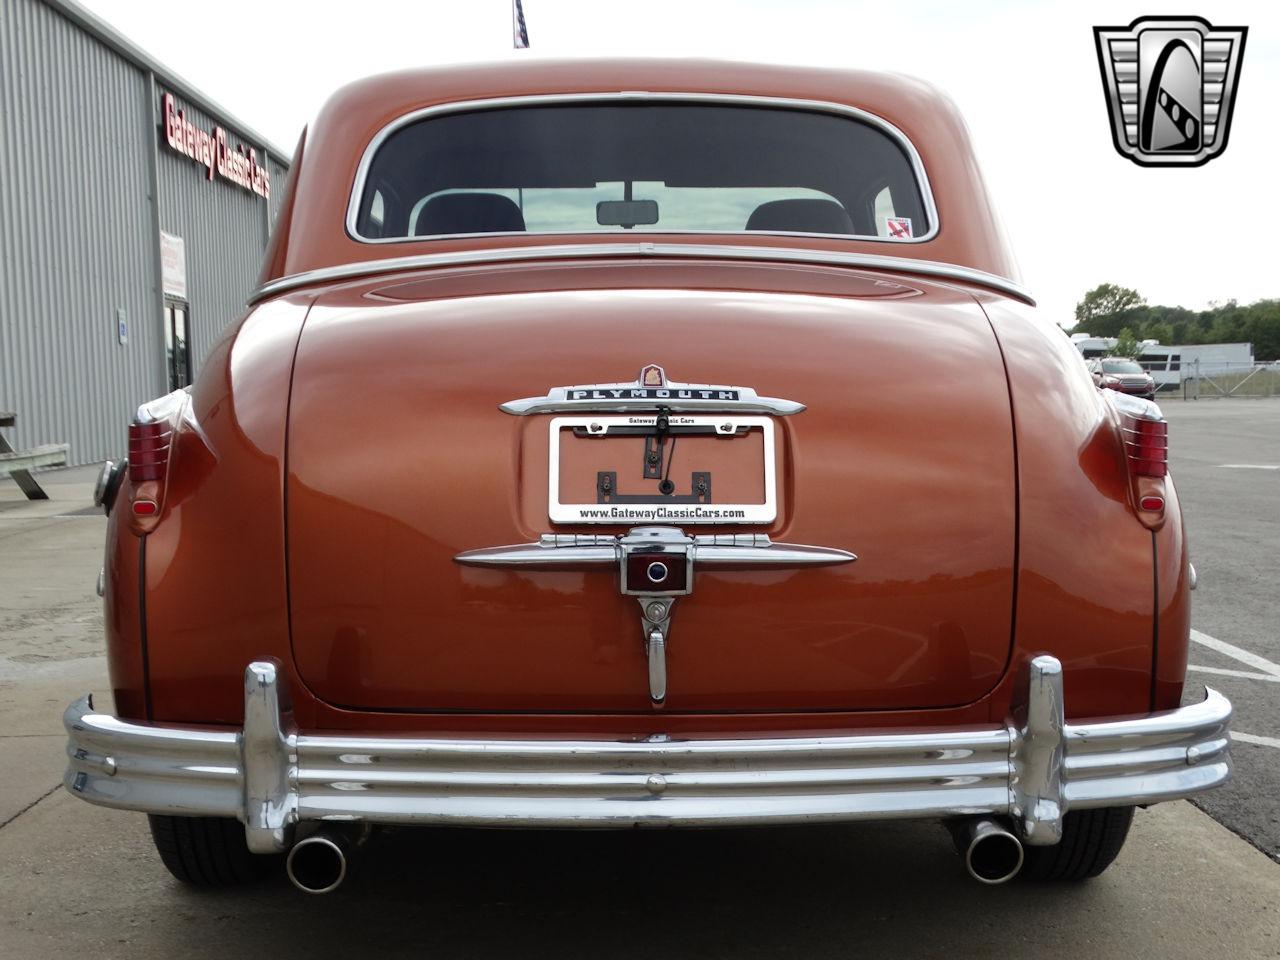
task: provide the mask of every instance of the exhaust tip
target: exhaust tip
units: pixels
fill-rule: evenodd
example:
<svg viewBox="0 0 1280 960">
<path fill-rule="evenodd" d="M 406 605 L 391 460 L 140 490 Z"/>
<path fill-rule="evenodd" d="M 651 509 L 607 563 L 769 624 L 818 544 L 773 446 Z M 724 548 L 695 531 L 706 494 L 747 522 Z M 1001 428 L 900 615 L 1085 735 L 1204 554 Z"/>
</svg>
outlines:
<svg viewBox="0 0 1280 960">
<path fill-rule="evenodd" d="M 1022 843 L 1009 831 L 990 821 L 981 821 L 972 828 L 967 846 L 963 850 L 964 863 L 970 875 L 981 883 L 992 885 L 1002 884 L 1014 878 L 1023 866 L 1024 854 Z"/>
<path fill-rule="evenodd" d="M 343 845 L 332 837 L 322 834 L 316 834 L 298 841 L 289 851 L 286 863 L 286 871 L 291 882 L 301 891 L 311 894 L 325 894 L 336 890 L 345 880 L 347 873 L 347 858 Z"/>
</svg>

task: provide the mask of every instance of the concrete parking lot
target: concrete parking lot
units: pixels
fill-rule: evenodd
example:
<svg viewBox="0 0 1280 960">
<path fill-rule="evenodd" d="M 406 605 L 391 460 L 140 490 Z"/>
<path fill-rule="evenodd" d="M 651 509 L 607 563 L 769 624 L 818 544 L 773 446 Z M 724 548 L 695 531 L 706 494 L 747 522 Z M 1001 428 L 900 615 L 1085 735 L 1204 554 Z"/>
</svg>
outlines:
<svg viewBox="0 0 1280 960">
<path fill-rule="evenodd" d="M 163 870 L 149 842 L 144 817 L 89 807 L 59 789 L 63 762 L 60 714 L 67 700 L 89 689 L 109 703 L 101 641 L 101 606 L 94 593 L 105 521 L 88 507 L 92 468 L 43 474 L 52 501 L 27 504 L 9 482 L 0 481 L 0 947 L 0 957 L 454 956 L 765 957 L 1070 957 L 1075 958 L 1280 957 L 1280 637 L 1275 618 L 1280 549 L 1280 400 L 1168 403 L 1173 464 L 1192 531 L 1192 556 L 1200 572 L 1188 700 L 1200 697 L 1204 681 L 1221 689 L 1237 703 L 1236 782 L 1196 806 L 1180 801 L 1141 811 L 1118 863 L 1095 882 L 1074 886 L 1020 884 L 985 889 L 966 878 L 944 832 L 934 824 L 901 824 L 695 832 L 595 833 L 400 831 L 376 835 L 350 884 L 332 898 L 309 898 L 290 888 L 281 871 L 252 889 L 206 893 L 184 889 Z"/>
</svg>

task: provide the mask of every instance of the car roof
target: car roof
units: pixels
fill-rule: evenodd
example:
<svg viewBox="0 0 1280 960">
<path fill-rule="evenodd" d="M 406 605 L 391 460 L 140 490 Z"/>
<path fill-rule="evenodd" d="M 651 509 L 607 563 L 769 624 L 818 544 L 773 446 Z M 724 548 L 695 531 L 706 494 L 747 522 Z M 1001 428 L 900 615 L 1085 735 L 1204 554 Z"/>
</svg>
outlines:
<svg viewBox="0 0 1280 960">
<path fill-rule="evenodd" d="M 950 98 L 923 81 L 897 74 L 709 60 L 631 59 L 554 60 L 521 57 L 507 62 L 413 69 L 376 76 L 346 85 L 330 97 L 300 142 L 260 283 L 363 261 L 500 247 L 602 242 L 600 235 L 504 235 L 500 237 L 410 238 L 394 243 L 366 243 L 349 236 L 344 226 L 346 210 L 365 149 L 388 124 L 422 109 L 471 101 L 517 101 L 521 97 L 603 95 L 629 99 L 677 94 L 744 97 L 791 108 L 850 107 L 883 120 L 900 130 L 918 152 L 936 203 L 939 229 L 933 238 L 909 243 L 884 239 L 735 233 L 715 240 L 740 246 L 782 247 L 918 259 L 957 265 L 1018 283 L 1017 269 L 975 163 L 965 123 Z M 664 235 L 664 241 L 707 242 L 707 234 Z"/>
</svg>

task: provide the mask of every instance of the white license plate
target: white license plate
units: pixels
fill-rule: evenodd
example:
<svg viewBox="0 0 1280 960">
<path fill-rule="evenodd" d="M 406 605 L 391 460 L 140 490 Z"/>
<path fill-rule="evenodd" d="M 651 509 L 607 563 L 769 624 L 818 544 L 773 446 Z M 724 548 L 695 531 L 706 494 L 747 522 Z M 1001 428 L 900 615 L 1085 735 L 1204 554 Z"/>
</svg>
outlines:
<svg viewBox="0 0 1280 960">
<path fill-rule="evenodd" d="M 661 477 L 646 476 L 646 437 L 655 434 L 657 415 L 592 415 L 555 417 L 550 424 L 549 469 L 549 517 L 555 523 L 614 524 L 751 524 L 772 522 L 777 516 L 776 471 L 774 421 L 764 416 L 698 415 L 668 414 L 670 430 L 661 448 Z"/>
</svg>

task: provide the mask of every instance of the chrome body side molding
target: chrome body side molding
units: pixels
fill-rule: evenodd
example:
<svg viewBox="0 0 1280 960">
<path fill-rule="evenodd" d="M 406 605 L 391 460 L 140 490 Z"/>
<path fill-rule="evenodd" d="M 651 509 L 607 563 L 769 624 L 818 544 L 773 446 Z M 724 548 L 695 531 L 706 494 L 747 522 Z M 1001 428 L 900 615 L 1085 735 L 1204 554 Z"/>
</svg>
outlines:
<svg viewBox="0 0 1280 960">
<path fill-rule="evenodd" d="M 1128 719 L 1063 721 L 1059 661 L 1043 654 L 1026 662 L 1021 692 L 1027 721 L 1012 715 L 1006 723 L 798 735 L 760 734 L 678 739 L 663 735 L 614 740 L 562 737 L 443 737 L 404 733 L 307 734 L 297 730 L 288 711 L 287 679 L 271 661 L 248 665 L 245 727 L 206 729 L 129 722 L 96 711 L 87 695 L 72 703 L 64 714 L 69 762 L 63 785 L 76 797 L 106 807 L 173 815 L 234 817 L 244 823 L 251 850 L 278 849 L 301 821 L 345 820 L 369 823 L 549 827 L 705 826 L 992 815 L 1011 818 L 1025 844 L 1055 843 L 1061 818 L 1069 810 L 1160 802 L 1194 795 L 1230 780 L 1230 702 L 1211 689 L 1201 703 Z"/>
<path fill-rule="evenodd" d="M 815 264 L 888 271 L 972 283 L 1005 293 L 1034 307 L 1035 300 L 1023 286 L 1009 279 L 977 269 L 950 263 L 909 257 L 789 247 L 675 242 L 599 242 L 572 244 L 540 244 L 472 250 L 459 250 L 363 260 L 305 271 L 275 279 L 257 288 L 250 296 L 249 304 L 301 287 L 388 272 L 494 263 L 510 263 L 547 260 L 647 257 L 707 259 Z"/>
</svg>

